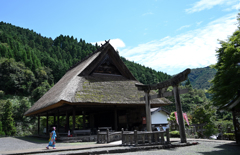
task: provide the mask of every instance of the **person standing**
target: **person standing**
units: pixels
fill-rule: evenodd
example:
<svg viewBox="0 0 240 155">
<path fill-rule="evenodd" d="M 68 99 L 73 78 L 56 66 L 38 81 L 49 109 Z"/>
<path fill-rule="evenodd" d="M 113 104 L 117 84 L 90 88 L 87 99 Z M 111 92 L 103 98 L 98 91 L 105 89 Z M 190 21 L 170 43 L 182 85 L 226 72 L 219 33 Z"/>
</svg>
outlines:
<svg viewBox="0 0 240 155">
<path fill-rule="evenodd" d="M 53 130 L 50 134 L 50 140 L 48 146 L 45 148 L 49 149 L 49 146 L 53 147 L 53 149 L 56 149 L 55 145 L 56 143 L 56 136 L 57 138 L 56 134 L 55 129 L 56 131 L 56 127 L 53 127 Z"/>
</svg>

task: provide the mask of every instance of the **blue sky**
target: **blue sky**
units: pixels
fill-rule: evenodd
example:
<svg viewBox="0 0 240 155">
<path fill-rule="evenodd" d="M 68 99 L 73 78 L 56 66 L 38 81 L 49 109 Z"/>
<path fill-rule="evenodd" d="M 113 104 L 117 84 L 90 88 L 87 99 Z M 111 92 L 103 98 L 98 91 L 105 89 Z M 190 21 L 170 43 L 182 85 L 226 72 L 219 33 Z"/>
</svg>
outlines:
<svg viewBox="0 0 240 155">
<path fill-rule="evenodd" d="M 41 34 L 43 36 L 50 37 L 54 39 L 61 34 L 72 36 L 78 40 L 81 38 L 91 43 L 100 43 L 105 40 L 111 39 L 110 43 L 119 51 L 120 55 L 130 60 L 152 68 L 158 71 L 162 71 L 171 75 L 176 74 L 188 68 L 194 68 L 205 67 L 210 65 L 216 63 L 216 55 L 215 50 L 219 47 L 219 43 L 218 39 L 225 40 L 237 29 L 237 22 L 236 18 L 240 5 L 240 0 L 144 0 L 71 0 L 67 1 L 57 0 L 53 0 L 49 1 L 45 0 L 0 0 L 0 21 L 6 22 L 20 27 L 27 28 Z"/>
</svg>

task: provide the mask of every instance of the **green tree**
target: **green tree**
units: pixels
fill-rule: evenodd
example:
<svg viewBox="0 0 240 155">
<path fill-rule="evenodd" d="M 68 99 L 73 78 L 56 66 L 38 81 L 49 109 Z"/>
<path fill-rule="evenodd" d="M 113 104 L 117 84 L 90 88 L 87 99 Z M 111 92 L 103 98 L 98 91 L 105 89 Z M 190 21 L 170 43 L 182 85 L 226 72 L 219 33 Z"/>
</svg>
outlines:
<svg viewBox="0 0 240 155">
<path fill-rule="evenodd" d="M 203 133 L 203 135 L 201 135 L 201 132 L 198 132 L 198 136 L 201 137 L 204 135 L 208 137 L 217 132 L 215 126 L 214 121 L 215 123 L 216 117 L 216 108 L 214 107 L 209 103 L 205 103 L 204 105 L 198 106 L 195 107 L 192 113 L 192 122 L 193 124 L 197 124 L 208 123 L 202 128 L 206 130 Z"/>
<path fill-rule="evenodd" d="M 209 91 L 212 95 L 212 100 L 214 105 L 221 107 L 225 105 L 235 98 L 238 94 L 238 91 L 240 91 L 240 66 L 237 66 L 238 63 L 240 63 L 240 23 L 239 25 L 238 30 L 236 30 L 230 38 L 226 41 L 220 41 L 221 47 L 216 51 L 218 60 L 216 64 L 213 67 L 218 70 L 212 82 L 213 84 Z M 240 22 L 240 14 L 238 14 L 238 21 Z"/>
<path fill-rule="evenodd" d="M 4 131 L 6 135 L 11 136 L 15 135 L 16 131 L 15 125 L 14 121 L 13 116 L 12 110 L 13 112 L 12 101 L 11 103 L 8 99 L 4 106 L 3 122 L 3 131 Z"/>
<path fill-rule="evenodd" d="M 33 90 L 32 95 L 34 100 L 37 100 L 43 96 L 51 87 L 47 81 L 44 81 L 40 86 Z"/>
<path fill-rule="evenodd" d="M 0 120 L 0 136 L 4 136 L 5 134 L 3 130 L 2 129 L 2 122 Z"/>
</svg>

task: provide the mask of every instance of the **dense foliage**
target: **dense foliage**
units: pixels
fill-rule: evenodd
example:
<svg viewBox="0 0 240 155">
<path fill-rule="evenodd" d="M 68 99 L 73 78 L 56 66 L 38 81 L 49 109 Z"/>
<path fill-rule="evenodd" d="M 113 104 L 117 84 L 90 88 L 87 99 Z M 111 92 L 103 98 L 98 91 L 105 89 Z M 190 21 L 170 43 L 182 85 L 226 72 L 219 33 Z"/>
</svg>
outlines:
<svg viewBox="0 0 240 155">
<path fill-rule="evenodd" d="M 218 60 L 216 65 L 214 65 L 214 68 L 217 69 L 217 73 L 212 81 L 213 85 L 210 89 L 210 93 L 212 93 L 212 100 L 215 106 L 221 107 L 232 101 L 237 95 L 240 95 L 240 66 L 237 64 L 240 63 L 240 13 L 238 17 L 239 25 L 238 30 L 235 31 L 232 36 L 231 35 L 227 41 L 222 41 L 220 42 L 221 46 L 216 52 L 217 52 L 217 56 Z"/>
<path fill-rule="evenodd" d="M 3 131 L 6 135 L 11 136 L 15 135 L 16 131 L 16 129 L 13 117 L 13 110 L 12 103 L 8 100 L 4 106 L 3 109 L 4 113 L 3 114 L 3 120 L 2 118 L 3 124 Z"/>
<path fill-rule="evenodd" d="M 217 71 L 216 69 L 209 67 L 203 67 L 205 68 L 201 68 L 191 69 L 191 73 L 188 75 L 189 79 L 191 82 L 193 88 L 196 89 L 209 89 L 211 85 L 212 84 L 208 81 L 211 81 L 214 77 Z"/>
</svg>

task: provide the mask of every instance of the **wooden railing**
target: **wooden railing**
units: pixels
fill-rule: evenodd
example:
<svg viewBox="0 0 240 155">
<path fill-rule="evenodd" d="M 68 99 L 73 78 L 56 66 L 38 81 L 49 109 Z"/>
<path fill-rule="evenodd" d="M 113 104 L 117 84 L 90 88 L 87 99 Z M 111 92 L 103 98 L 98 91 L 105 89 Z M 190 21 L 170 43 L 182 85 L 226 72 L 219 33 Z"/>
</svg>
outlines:
<svg viewBox="0 0 240 155">
<path fill-rule="evenodd" d="M 97 139 L 97 143 L 109 143 L 115 141 L 121 140 L 122 138 L 122 133 L 120 132 L 109 132 L 108 128 L 107 131 L 104 132 L 100 132 L 100 130 L 98 130 Z"/>
<path fill-rule="evenodd" d="M 166 129 L 166 131 L 154 131 L 150 132 L 144 131 L 124 131 L 122 128 L 122 132 L 109 132 L 109 130 L 108 130 L 105 132 L 100 132 L 100 130 L 98 130 L 97 139 L 97 143 L 109 143 L 115 141 L 122 140 L 122 145 L 136 145 L 134 146 L 143 145 L 162 144 L 169 144 L 170 142 L 169 133 L 169 129 Z M 166 140 L 165 141 L 164 136 L 166 136 Z"/>
<path fill-rule="evenodd" d="M 122 129 L 122 145 L 136 145 L 134 146 L 142 145 L 146 145 L 165 144 L 169 144 L 170 142 L 169 133 L 169 129 L 166 129 L 166 131 L 154 131 L 150 132 L 144 131 L 137 131 L 135 130 L 134 132 L 130 131 L 123 131 Z M 166 136 L 166 140 L 165 142 L 164 135 Z"/>
</svg>

